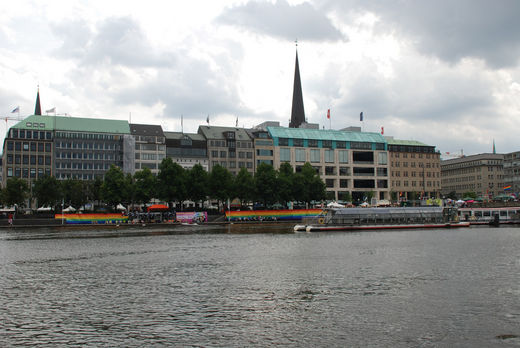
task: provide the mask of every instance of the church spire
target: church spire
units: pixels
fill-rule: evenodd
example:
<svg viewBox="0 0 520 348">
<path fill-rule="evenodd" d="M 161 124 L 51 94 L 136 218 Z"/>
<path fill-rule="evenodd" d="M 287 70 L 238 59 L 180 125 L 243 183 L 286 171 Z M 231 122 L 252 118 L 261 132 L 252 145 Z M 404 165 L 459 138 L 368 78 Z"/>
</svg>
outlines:
<svg viewBox="0 0 520 348">
<path fill-rule="evenodd" d="M 34 115 L 41 115 L 40 97 L 39 94 L 39 86 L 38 88 L 36 102 Z"/>
<path fill-rule="evenodd" d="M 298 128 L 301 124 L 305 122 L 305 116 L 303 100 L 301 82 L 299 69 L 298 54 L 297 49 L 296 52 L 295 71 L 294 80 L 293 95 L 292 106 L 291 119 L 289 125 L 290 128 Z M 297 41 L 296 46 L 297 48 Z"/>
</svg>

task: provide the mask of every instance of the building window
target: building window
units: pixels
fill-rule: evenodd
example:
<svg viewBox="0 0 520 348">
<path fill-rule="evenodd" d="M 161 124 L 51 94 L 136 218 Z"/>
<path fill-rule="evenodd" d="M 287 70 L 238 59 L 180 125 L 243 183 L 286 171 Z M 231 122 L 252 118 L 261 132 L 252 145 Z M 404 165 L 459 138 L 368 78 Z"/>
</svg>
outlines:
<svg viewBox="0 0 520 348">
<path fill-rule="evenodd" d="M 308 142 L 308 146 L 311 147 L 318 147 L 318 141 L 314 139 L 309 139 Z"/>
<path fill-rule="evenodd" d="M 334 185 L 335 179 L 326 179 L 325 181 L 327 189 L 328 188 L 330 188 L 334 187 Z"/>
<path fill-rule="evenodd" d="M 348 150 L 340 150 L 339 152 L 338 150 L 339 163 L 348 163 Z"/>
<path fill-rule="evenodd" d="M 348 186 L 348 179 L 340 179 L 340 188 L 347 188 Z"/>
<path fill-rule="evenodd" d="M 218 151 L 214 150 L 212 150 L 211 153 L 212 157 L 217 158 L 218 158 Z"/>
<path fill-rule="evenodd" d="M 336 148 L 341 149 L 346 149 L 346 142 L 344 141 L 336 141 Z"/>
<path fill-rule="evenodd" d="M 303 139 L 293 139 L 293 146 L 298 147 L 303 147 L 304 144 Z"/>
<path fill-rule="evenodd" d="M 280 161 L 283 162 L 290 162 L 291 160 L 291 155 L 290 148 L 280 148 Z"/>
<path fill-rule="evenodd" d="M 349 176 L 350 174 L 350 172 L 349 167 L 339 167 L 339 175 L 342 176 Z"/>
<path fill-rule="evenodd" d="M 320 156 L 320 150 L 318 149 L 311 149 L 310 156 L 310 161 L 316 163 L 321 161 Z"/>
<path fill-rule="evenodd" d="M 332 140 L 322 140 L 322 147 L 325 148 L 332 148 Z"/>
<path fill-rule="evenodd" d="M 325 162 L 328 163 L 334 163 L 334 150 L 325 150 L 324 152 Z"/>
<path fill-rule="evenodd" d="M 298 162 L 305 162 L 306 160 L 306 158 L 305 149 L 295 149 L 295 161 Z"/>
<path fill-rule="evenodd" d="M 335 175 L 335 167 L 331 166 L 326 166 L 325 169 L 325 175 Z"/>
<path fill-rule="evenodd" d="M 386 152 L 380 152 L 378 156 L 378 164 L 382 165 L 386 165 L 387 163 L 388 156 Z"/>
<path fill-rule="evenodd" d="M 279 138 L 279 146 L 288 146 L 288 138 Z"/>
</svg>

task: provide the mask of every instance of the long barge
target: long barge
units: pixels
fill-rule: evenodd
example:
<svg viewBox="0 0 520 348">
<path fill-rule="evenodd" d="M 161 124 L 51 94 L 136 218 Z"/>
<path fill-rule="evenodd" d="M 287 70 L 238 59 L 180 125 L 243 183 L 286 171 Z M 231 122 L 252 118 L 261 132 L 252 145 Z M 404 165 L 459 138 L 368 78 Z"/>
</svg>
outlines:
<svg viewBox="0 0 520 348">
<path fill-rule="evenodd" d="M 333 231 L 379 230 L 408 229 L 458 228 L 470 226 L 469 222 L 459 222 L 456 209 L 433 206 L 425 206 L 421 207 L 415 207 L 361 208 L 338 208 L 326 209 L 313 221 L 307 224 L 297 225 L 293 228 L 296 231 L 318 232 Z"/>
</svg>

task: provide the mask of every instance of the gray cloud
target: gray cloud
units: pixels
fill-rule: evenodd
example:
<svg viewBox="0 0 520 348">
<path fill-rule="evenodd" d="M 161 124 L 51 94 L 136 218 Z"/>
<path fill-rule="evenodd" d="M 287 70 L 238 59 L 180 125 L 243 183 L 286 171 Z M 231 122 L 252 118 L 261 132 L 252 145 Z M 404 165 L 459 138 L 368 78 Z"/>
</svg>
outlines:
<svg viewBox="0 0 520 348">
<path fill-rule="evenodd" d="M 148 41 L 142 29 L 136 21 L 130 17 L 108 18 L 97 24 L 95 30 L 91 30 L 85 22 L 79 21 L 63 22 L 53 26 L 53 33 L 62 40 L 62 46 L 55 52 L 61 57 L 79 59 L 80 63 L 86 65 L 96 65 L 103 64 L 122 65 L 131 67 L 162 66 L 168 64 L 170 57 L 157 54 Z"/>
<path fill-rule="evenodd" d="M 299 39 L 313 41 L 319 41 L 324 40 L 333 41 L 346 39 L 341 32 L 334 27 L 326 16 L 318 11 L 310 3 L 304 3 L 299 5 L 291 6 L 284 0 L 279 0 L 274 3 L 266 2 L 249 2 L 242 6 L 230 8 L 225 11 L 217 18 L 217 22 L 241 27 L 251 31 L 289 40 Z"/>
<path fill-rule="evenodd" d="M 396 32 L 402 35 L 415 45 L 422 54 L 432 55 L 450 63 L 454 63 L 465 57 L 482 58 L 490 67 L 497 68 L 516 66 L 520 52 L 520 22 L 516 16 L 520 11 L 520 2 L 513 0 L 503 0 L 496 2 L 485 0 L 472 0 L 404 1 L 395 0 L 390 1 L 332 0 L 321 3 L 324 9 L 335 11 L 348 24 L 363 12 L 372 12 L 381 18 L 375 29 L 383 33 Z"/>
</svg>

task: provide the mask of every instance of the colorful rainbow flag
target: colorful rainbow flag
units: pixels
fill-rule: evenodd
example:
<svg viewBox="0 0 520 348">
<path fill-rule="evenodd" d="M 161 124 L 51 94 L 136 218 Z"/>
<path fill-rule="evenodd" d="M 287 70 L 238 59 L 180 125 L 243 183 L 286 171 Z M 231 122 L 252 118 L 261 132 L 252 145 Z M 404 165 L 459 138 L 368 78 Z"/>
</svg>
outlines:
<svg viewBox="0 0 520 348">
<path fill-rule="evenodd" d="M 280 220 L 284 221 L 293 220 L 301 220 L 304 218 L 315 217 L 319 215 L 322 211 L 322 209 L 296 209 L 294 210 L 256 210 L 233 211 L 226 211 L 226 218 L 230 221 L 237 221 L 241 220 L 246 221 L 271 220 Z"/>
<path fill-rule="evenodd" d="M 503 188 L 504 192 L 506 190 L 511 190 L 512 186 L 511 188 L 511 185 L 506 185 L 508 186 L 504 186 Z"/>
<path fill-rule="evenodd" d="M 55 214 L 55 219 L 64 219 L 67 224 L 115 224 L 126 223 L 128 220 L 128 216 L 121 215 L 120 213 L 110 214 L 97 213 L 93 214 Z"/>
</svg>

